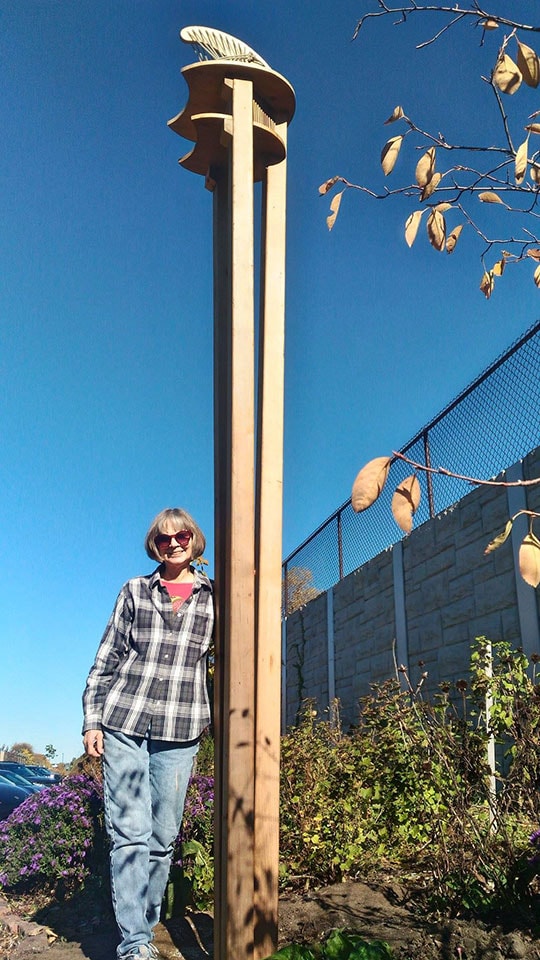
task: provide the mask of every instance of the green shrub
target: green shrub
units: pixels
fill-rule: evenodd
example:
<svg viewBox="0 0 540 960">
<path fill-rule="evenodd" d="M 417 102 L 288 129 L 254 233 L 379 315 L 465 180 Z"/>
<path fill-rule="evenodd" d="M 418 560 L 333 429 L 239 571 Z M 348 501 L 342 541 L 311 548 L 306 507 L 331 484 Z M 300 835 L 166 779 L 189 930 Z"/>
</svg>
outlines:
<svg viewBox="0 0 540 960">
<path fill-rule="evenodd" d="M 470 681 L 460 680 L 453 686 L 442 684 L 432 702 L 422 696 L 425 673 L 414 690 L 405 674 L 406 690 L 393 680 L 375 687 L 361 702 L 358 726 L 345 736 L 334 722 L 317 722 L 313 705 L 308 703 L 298 726 L 283 739 L 281 778 L 281 883 L 311 885 L 364 875 L 382 864 L 411 864 L 432 879 L 433 902 L 451 910 L 481 913 L 529 909 L 536 899 L 535 885 L 540 866 L 530 847 L 530 834 L 537 830 L 540 813 L 538 791 L 539 781 L 540 689 L 522 652 L 505 643 L 494 644 L 491 658 L 486 638 L 479 638 L 473 648 Z M 496 799 L 487 762 L 488 734 L 497 736 L 498 762 Z M 485 699 L 487 691 L 493 698 L 490 721 L 486 724 Z"/>
<path fill-rule="evenodd" d="M 333 881 L 349 873 L 358 860 L 365 838 L 364 803 L 358 799 L 355 783 L 358 760 L 353 739 L 344 736 L 328 722 L 316 722 L 314 709 L 309 704 L 299 725 L 282 738 L 280 783 L 281 829 L 280 856 L 280 876 L 286 882 Z"/>
<path fill-rule="evenodd" d="M 472 681 L 471 695 L 480 722 L 485 722 L 485 702 L 487 693 L 491 695 L 492 704 L 490 709 L 489 728 L 497 740 L 499 757 L 498 798 L 497 804 L 500 812 L 516 811 L 536 821 L 540 820 L 540 757 L 538 747 L 540 740 L 540 684 L 536 683 L 536 665 L 540 659 L 536 654 L 531 657 L 532 668 L 521 648 L 516 649 L 504 640 L 490 645 L 484 636 L 476 639 L 471 656 Z"/>
<path fill-rule="evenodd" d="M 285 880 L 328 882 L 354 875 L 385 859 L 394 862 L 418 855 L 418 851 L 433 844 L 443 822 L 468 806 L 482 789 L 483 739 L 460 721 L 444 692 L 435 707 L 401 690 L 398 684 L 391 681 L 373 688 L 372 695 L 362 700 L 359 726 L 345 736 L 332 722 L 316 722 L 312 705 L 308 705 L 300 725 L 282 740 L 281 792 L 282 850 L 281 876 Z"/>
</svg>

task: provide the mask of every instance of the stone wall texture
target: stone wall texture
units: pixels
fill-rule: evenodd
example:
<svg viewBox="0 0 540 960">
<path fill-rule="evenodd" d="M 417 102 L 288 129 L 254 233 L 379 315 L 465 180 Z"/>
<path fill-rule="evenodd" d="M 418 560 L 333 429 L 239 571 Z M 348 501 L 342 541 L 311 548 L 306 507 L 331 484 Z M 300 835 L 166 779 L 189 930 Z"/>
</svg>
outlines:
<svg viewBox="0 0 540 960">
<path fill-rule="evenodd" d="M 468 677 L 471 642 L 482 634 L 494 641 L 505 639 L 529 653 L 538 651 L 540 591 L 523 585 L 517 567 L 517 549 L 528 528 L 528 517 L 521 517 L 514 523 L 514 536 L 493 553 L 484 556 L 485 545 L 503 530 L 510 515 L 507 489 L 499 487 L 479 487 L 439 515 L 426 522 L 402 540 L 402 567 L 406 612 L 400 628 L 405 635 L 406 666 L 414 685 L 427 670 L 426 691 L 434 694 L 439 683 Z M 305 700 L 314 700 L 320 716 L 324 716 L 333 694 L 339 701 L 344 728 L 357 720 L 359 699 L 369 693 L 370 685 L 396 676 L 395 643 L 399 613 L 394 591 L 394 549 L 384 551 L 332 587 L 333 637 L 329 638 L 327 593 L 322 594 L 286 618 L 285 724 L 294 724 Z M 522 462 L 524 480 L 540 477 L 540 447 Z M 540 512 L 540 485 L 526 488 L 524 507 Z M 523 617 L 523 602 L 532 614 L 534 622 Z M 540 538 L 540 519 L 535 532 Z"/>
</svg>

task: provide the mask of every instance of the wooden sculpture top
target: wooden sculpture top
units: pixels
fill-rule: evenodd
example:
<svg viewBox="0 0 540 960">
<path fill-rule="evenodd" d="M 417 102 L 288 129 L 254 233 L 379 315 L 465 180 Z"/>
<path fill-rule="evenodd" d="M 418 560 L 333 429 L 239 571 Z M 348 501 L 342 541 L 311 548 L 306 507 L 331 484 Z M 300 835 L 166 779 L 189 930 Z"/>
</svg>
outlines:
<svg viewBox="0 0 540 960">
<path fill-rule="evenodd" d="M 168 126 L 180 136 L 195 143 L 194 149 L 179 161 L 184 168 L 206 177 L 209 184 L 209 169 L 223 167 L 227 161 L 227 142 L 223 134 L 231 131 L 231 81 L 250 81 L 252 85 L 253 109 L 254 179 L 261 180 L 267 167 L 282 161 L 286 154 L 285 140 L 279 131 L 279 125 L 289 123 L 295 111 L 295 95 L 291 84 L 282 76 L 276 72 L 248 45 L 227 33 L 201 26 L 182 28 L 180 36 L 183 41 L 193 45 L 199 60 L 184 67 L 182 73 L 189 89 L 188 103 L 177 116 L 168 121 Z"/>
<path fill-rule="evenodd" d="M 192 26 L 181 29 L 180 38 L 185 42 L 191 44 L 198 56 L 199 60 L 226 60 L 238 62 L 257 64 L 267 69 L 271 69 L 267 63 L 251 48 L 247 44 L 224 32 L 211 28 L 199 26 Z"/>
<path fill-rule="evenodd" d="M 181 39 L 196 49 L 199 61 L 188 65 L 181 70 L 189 88 L 189 99 L 183 110 L 168 122 L 169 127 L 180 136 L 195 142 L 198 136 L 194 118 L 209 114 L 225 114 L 228 110 L 223 97 L 224 79 L 252 80 L 254 99 L 272 123 L 289 123 L 295 111 L 295 95 L 292 86 L 285 78 L 275 71 L 253 50 L 245 43 L 230 35 L 210 28 L 197 26 L 183 28 L 180 33 Z"/>
</svg>

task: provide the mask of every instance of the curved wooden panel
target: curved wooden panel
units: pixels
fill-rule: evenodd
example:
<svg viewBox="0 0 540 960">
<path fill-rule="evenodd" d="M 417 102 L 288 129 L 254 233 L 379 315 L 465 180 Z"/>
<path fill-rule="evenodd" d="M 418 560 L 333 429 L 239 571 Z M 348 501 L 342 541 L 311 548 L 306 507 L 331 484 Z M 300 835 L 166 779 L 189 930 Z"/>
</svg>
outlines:
<svg viewBox="0 0 540 960">
<path fill-rule="evenodd" d="M 238 79 L 251 80 L 253 84 L 254 98 L 275 123 L 290 122 L 294 114 L 296 104 L 294 90 L 287 80 L 276 72 L 254 64 L 240 63 L 233 61 L 220 60 L 198 62 L 184 67 L 182 73 L 188 85 L 189 91 L 188 102 L 182 111 L 175 117 L 168 121 L 168 125 L 174 132 L 188 140 L 196 141 L 197 135 L 194 117 L 209 113 L 222 114 L 226 112 L 224 96 L 224 81 Z"/>
<path fill-rule="evenodd" d="M 192 118 L 196 134 L 196 142 L 194 148 L 178 161 L 184 168 L 199 175 L 206 176 L 210 168 L 221 168 L 227 165 L 228 140 L 232 118 L 225 114 L 210 114 L 206 113 Z M 279 163 L 285 158 L 286 148 L 279 134 L 262 123 L 254 122 L 253 127 L 253 146 L 254 182 L 262 181 L 267 167 Z"/>
</svg>

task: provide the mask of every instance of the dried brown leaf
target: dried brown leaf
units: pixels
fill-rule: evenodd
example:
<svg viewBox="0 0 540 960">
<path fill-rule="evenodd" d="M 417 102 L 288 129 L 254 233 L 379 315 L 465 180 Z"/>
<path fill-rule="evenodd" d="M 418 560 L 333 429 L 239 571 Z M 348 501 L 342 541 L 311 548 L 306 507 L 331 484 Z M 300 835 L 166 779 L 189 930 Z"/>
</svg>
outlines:
<svg viewBox="0 0 540 960">
<path fill-rule="evenodd" d="M 540 61 L 535 51 L 525 44 L 517 40 L 517 67 L 521 72 L 523 80 L 528 87 L 536 88 L 540 81 Z"/>
<path fill-rule="evenodd" d="M 416 181 L 419 187 L 424 188 L 428 182 L 432 179 L 435 170 L 436 154 L 435 147 L 430 147 L 421 157 L 417 164 L 415 173 Z"/>
<path fill-rule="evenodd" d="M 540 265 L 535 269 L 533 277 L 535 285 L 539 288 L 540 288 Z"/>
<path fill-rule="evenodd" d="M 519 551 L 519 565 L 520 573 L 525 582 L 535 588 L 540 584 L 540 542 L 531 530 L 522 541 Z"/>
<path fill-rule="evenodd" d="M 404 112 L 402 107 L 398 105 L 394 109 L 392 113 L 384 123 L 386 125 L 396 121 L 400 119 L 404 116 Z"/>
<path fill-rule="evenodd" d="M 532 123 L 527 125 L 526 124 L 525 129 L 530 132 L 528 133 L 536 134 L 540 134 L 540 123 Z"/>
<path fill-rule="evenodd" d="M 506 525 L 503 531 L 499 534 L 489 543 L 484 552 L 485 556 L 486 555 L 492 552 L 502 545 L 507 539 L 512 529 L 513 521 L 509 520 Z"/>
<path fill-rule="evenodd" d="M 502 259 L 496 262 L 492 268 L 492 272 L 494 276 L 502 276 L 505 268 L 506 261 L 503 257 Z"/>
<path fill-rule="evenodd" d="M 384 146 L 381 153 L 381 165 L 385 175 L 389 175 L 393 170 L 398 157 L 403 139 L 403 135 L 399 135 L 388 140 Z"/>
<path fill-rule="evenodd" d="M 421 496 L 420 485 L 415 473 L 405 479 L 399 484 L 394 493 L 391 504 L 392 513 L 397 524 L 405 533 L 410 533 L 412 529 L 412 519 L 419 505 Z"/>
<path fill-rule="evenodd" d="M 460 224 L 454 227 L 447 239 L 446 244 L 446 248 L 448 254 L 452 253 L 455 247 L 460 235 L 463 228 L 464 224 Z"/>
<path fill-rule="evenodd" d="M 492 19 L 487 19 L 483 21 L 480 21 L 480 25 L 486 30 L 494 30 L 498 28 L 500 24 L 496 20 Z"/>
<path fill-rule="evenodd" d="M 480 286 L 480 290 L 485 294 L 486 299 L 489 299 L 493 291 L 494 287 L 494 277 L 492 271 L 486 271 L 483 275 Z"/>
<path fill-rule="evenodd" d="M 498 203 L 502 205 L 503 201 L 494 191 L 485 191 L 478 195 L 479 200 L 486 203 Z"/>
<path fill-rule="evenodd" d="M 442 178 L 442 174 L 438 172 L 435 172 L 432 177 L 424 187 L 421 194 L 421 199 L 422 201 L 430 197 L 437 188 Z"/>
<path fill-rule="evenodd" d="M 536 184 L 540 184 L 540 166 L 532 165 L 529 172 L 531 180 Z"/>
<path fill-rule="evenodd" d="M 521 184 L 523 181 L 527 170 L 528 154 L 528 142 L 529 138 L 527 137 L 519 147 L 516 153 L 515 162 L 515 180 L 517 184 Z"/>
<path fill-rule="evenodd" d="M 407 219 L 405 226 L 405 239 L 408 246 L 411 247 L 415 241 L 418 229 L 424 210 L 416 210 Z"/>
<path fill-rule="evenodd" d="M 427 231 L 429 240 L 431 244 L 436 250 L 441 251 L 444 249 L 446 241 L 446 225 L 444 216 L 434 208 L 430 214 L 427 221 Z"/>
<path fill-rule="evenodd" d="M 433 208 L 435 209 L 442 213 L 443 213 L 452 208 L 452 204 L 447 202 L 442 202 L 438 204 Z"/>
<path fill-rule="evenodd" d="M 318 190 L 319 194 L 323 195 L 327 193 L 335 184 L 341 178 L 334 176 L 319 186 Z"/>
<path fill-rule="evenodd" d="M 362 512 L 377 500 L 385 484 L 391 464 L 391 457 L 378 457 L 367 463 L 359 472 L 352 487 L 352 507 L 355 512 Z"/>
<path fill-rule="evenodd" d="M 512 95 L 518 90 L 522 80 L 522 76 L 521 72 L 510 56 L 504 52 L 498 59 L 492 74 L 492 78 L 493 82 L 502 93 Z"/>
<path fill-rule="evenodd" d="M 538 262 L 540 262 L 540 248 L 530 248 L 527 252 L 527 256 Z"/>
<path fill-rule="evenodd" d="M 331 212 L 326 219 L 327 226 L 329 231 L 333 228 L 338 214 L 344 190 L 334 195 L 331 202 L 330 207 Z"/>
</svg>

